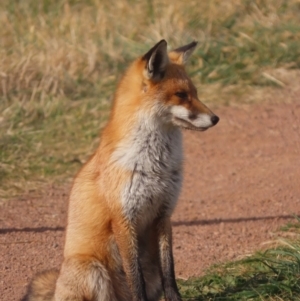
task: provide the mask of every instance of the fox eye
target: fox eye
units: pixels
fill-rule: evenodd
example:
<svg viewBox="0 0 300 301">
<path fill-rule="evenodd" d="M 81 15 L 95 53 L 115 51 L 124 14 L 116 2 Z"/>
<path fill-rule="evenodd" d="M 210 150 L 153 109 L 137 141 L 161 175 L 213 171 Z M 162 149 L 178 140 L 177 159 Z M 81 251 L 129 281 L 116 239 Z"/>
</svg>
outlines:
<svg viewBox="0 0 300 301">
<path fill-rule="evenodd" d="M 183 99 L 187 99 L 188 98 L 188 94 L 185 92 L 176 92 L 175 95 L 180 98 Z"/>
</svg>

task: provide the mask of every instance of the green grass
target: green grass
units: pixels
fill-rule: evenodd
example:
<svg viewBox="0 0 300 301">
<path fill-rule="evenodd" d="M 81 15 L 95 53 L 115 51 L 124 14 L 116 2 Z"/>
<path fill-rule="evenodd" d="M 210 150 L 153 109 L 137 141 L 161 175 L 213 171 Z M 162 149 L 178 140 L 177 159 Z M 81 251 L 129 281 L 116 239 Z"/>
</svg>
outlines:
<svg viewBox="0 0 300 301">
<path fill-rule="evenodd" d="M 10 197 L 20 193 L 26 193 L 41 188 L 41 185 L 49 182 L 53 182 L 57 183 L 62 180 L 72 178 L 82 164 L 92 152 L 98 140 L 98 136 L 100 128 L 107 116 L 107 102 L 103 99 L 97 103 L 92 99 L 85 99 L 81 101 L 72 102 L 65 99 L 61 102 L 49 99 L 44 106 L 41 104 L 33 110 L 29 108 L 21 106 L 15 107 L 8 107 L 6 114 L 11 116 L 9 117 L 6 125 L 7 131 L 0 139 L 0 195 Z"/>
<path fill-rule="evenodd" d="M 263 252 L 259 252 L 247 258 L 237 261 L 213 267 L 202 277 L 198 278 L 192 278 L 186 281 L 179 280 L 179 284 L 183 299 L 188 300 L 208 301 L 212 300 L 219 301 L 251 300 L 255 301 L 274 300 L 295 301 L 300 300 L 300 234 L 299 217 L 297 222 L 293 223 L 293 227 L 288 226 L 288 231 L 294 235 L 294 240 L 282 239 L 275 240 L 276 246 Z"/>
<path fill-rule="evenodd" d="M 300 24 L 298 20 L 300 9 L 299 2 L 295 0 L 250 1 L 246 0 L 220 1 L 192 1 L 187 3 L 178 0 L 170 1 L 115 1 L 113 6 L 109 0 L 70 1 L 60 0 L 1 0 L 0 8 L 0 197 L 10 197 L 38 189 L 40 184 L 69 179 L 92 152 L 97 142 L 95 138 L 105 119 L 116 84 L 129 62 L 142 54 L 160 39 L 165 38 L 171 47 L 178 47 L 195 39 L 199 41 L 199 45 L 188 66 L 189 71 L 198 89 L 203 102 L 228 103 L 232 97 L 237 101 L 248 99 L 253 87 L 284 86 L 284 80 L 276 77 L 276 68 L 288 70 L 300 68 Z"/>
<path fill-rule="evenodd" d="M 222 3 L 216 0 L 210 1 L 183 3 L 178 0 L 172 1 L 172 5 L 167 1 L 117 1 L 113 7 L 109 1 L 73 1 L 53 0 L 33 1 L 2 0 L 0 5 L 1 67 L 1 80 L 0 91 L 4 99 L 40 99 L 48 95 L 64 95 L 72 99 L 97 96 L 101 91 L 97 88 L 100 81 L 109 76 L 117 77 L 132 59 L 141 54 L 161 38 L 167 39 L 173 48 L 195 39 L 199 41 L 199 47 L 191 63 L 191 71 L 197 84 L 218 83 L 222 85 L 266 85 L 279 83 L 265 76 L 265 69 L 282 67 L 287 68 L 300 68 L 300 24 L 298 20 L 300 9 L 298 1 L 271 0 L 267 1 L 254 1 L 238 0 Z"/>
</svg>

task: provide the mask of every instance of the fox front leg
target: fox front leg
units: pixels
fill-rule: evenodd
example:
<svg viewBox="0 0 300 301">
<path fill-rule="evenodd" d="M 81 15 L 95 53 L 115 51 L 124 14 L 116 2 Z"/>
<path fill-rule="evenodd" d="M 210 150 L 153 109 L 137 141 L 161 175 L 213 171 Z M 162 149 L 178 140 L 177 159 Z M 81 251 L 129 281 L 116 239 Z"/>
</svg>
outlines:
<svg viewBox="0 0 300 301">
<path fill-rule="evenodd" d="M 119 250 L 122 260 L 124 269 L 129 287 L 131 292 L 133 301 L 148 301 L 146 294 L 145 283 L 143 275 L 141 266 L 138 255 L 138 249 L 137 236 L 136 231 L 132 222 L 125 219 L 113 223 L 113 230 L 114 234 Z"/>
<path fill-rule="evenodd" d="M 175 278 L 174 265 L 173 255 L 172 248 L 172 235 L 171 222 L 169 217 L 165 217 L 160 219 L 157 224 L 158 241 L 159 247 L 160 262 L 161 270 L 163 285 L 166 301 L 182 301 L 181 297 L 179 293 Z"/>
</svg>

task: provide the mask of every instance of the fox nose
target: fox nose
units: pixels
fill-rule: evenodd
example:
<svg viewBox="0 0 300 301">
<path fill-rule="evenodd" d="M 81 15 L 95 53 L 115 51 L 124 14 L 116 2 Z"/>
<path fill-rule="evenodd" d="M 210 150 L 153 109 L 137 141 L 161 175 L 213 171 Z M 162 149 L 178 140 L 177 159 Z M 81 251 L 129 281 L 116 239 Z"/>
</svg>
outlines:
<svg viewBox="0 0 300 301">
<path fill-rule="evenodd" d="M 213 125 L 216 125 L 219 121 L 219 117 L 215 115 L 214 114 L 211 118 L 211 121 Z"/>
</svg>

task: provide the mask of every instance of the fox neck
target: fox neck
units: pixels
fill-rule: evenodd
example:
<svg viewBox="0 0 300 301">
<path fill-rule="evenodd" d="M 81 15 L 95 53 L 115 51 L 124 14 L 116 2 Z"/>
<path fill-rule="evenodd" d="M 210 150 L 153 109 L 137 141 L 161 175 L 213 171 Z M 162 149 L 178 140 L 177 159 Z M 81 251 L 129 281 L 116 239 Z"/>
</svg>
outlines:
<svg viewBox="0 0 300 301">
<path fill-rule="evenodd" d="M 150 172 L 158 172 L 158 170 L 177 170 L 181 164 L 182 156 L 182 142 L 180 129 L 164 122 L 159 115 L 154 112 L 158 109 L 154 107 L 150 110 L 140 110 L 134 113 L 133 120 L 135 121 L 130 123 L 129 129 L 118 142 L 112 154 L 111 158 L 113 162 L 117 162 L 124 168 L 127 170 L 135 170 L 139 169 Z"/>
</svg>

